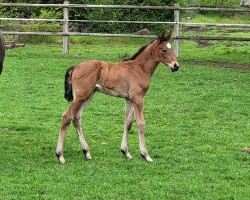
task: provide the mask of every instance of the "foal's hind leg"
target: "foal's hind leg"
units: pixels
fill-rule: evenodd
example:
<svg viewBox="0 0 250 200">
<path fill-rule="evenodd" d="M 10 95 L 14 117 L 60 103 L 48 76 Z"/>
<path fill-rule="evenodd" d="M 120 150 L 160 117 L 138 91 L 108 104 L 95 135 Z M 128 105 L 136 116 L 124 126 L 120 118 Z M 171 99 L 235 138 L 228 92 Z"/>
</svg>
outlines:
<svg viewBox="0 0 250 200">
<path fill-rule="evenodd" d="M 79 110 L 73 120 L 73 123 L 79 137 L 79 138 L 83 153 L 84 153 L 85 157 L 86 160 L 90 160 L 91 158 L 91 157 L 88 145 L 84 137 L 81 127 L 81 119 L 83 112 L 87 106 L 90 101 L 91 101 L 93 94 L 88 100 L 84 102 Z"/>
<path fill-rule="evenodd" d="M 128 135 L 130 130 L 132 126 L 133 116 L 133 106 L 130 100 L 126 100 L 126 106 L 125 117 L 124 128 L 124 132 L 121 145 L 121 150 L 123 154 L 124 154 L 127 159 L 132 159 L 132 157 L 129 152 L 128 149 Z"/>
<path fill-rule="evenodd" d="M 56 154 L 60 163 L 65 163 L 65 160 L 63 154 L 63 150 L 66 133 L 68 128 L 70 124 L 81 107 L 83 102 L 74 99 L 70 106 L 63 115 L 62 118 L 62 122 L 60 131 L 57 145 Z"/>
</svg>

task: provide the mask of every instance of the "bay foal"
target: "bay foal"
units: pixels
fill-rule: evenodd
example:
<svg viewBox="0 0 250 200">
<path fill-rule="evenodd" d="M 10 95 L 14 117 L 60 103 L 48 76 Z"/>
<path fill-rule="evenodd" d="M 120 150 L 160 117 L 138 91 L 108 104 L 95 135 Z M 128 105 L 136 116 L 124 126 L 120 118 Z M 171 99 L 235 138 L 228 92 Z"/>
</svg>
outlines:
<svg viewBox="0 0 250 200">
<path fill-rule="evenodd" d="M 126 106 L 124 130 L 121 145 L 121 150 L 127 159 L 131 159 L 132 157 L 128 150 L 128 135 L 132 125 L 134 112 L 139 135 L 140 155 L 147 161 L 152 161 L 146 148 L 144 137 L 144 128 L 145 124 L 143 115 L 144 97 L 149 87 L 151 77 L 159 63 L 161 62 L 167 66 L 173 71 L 178 71 L 179 65 L 169 42 L 171 36 L 171 32 L 166 36 L 164 32 L 158 39 L 143 47 L 130 59 L 113 64 L 97 60 L 92 60 L 78 64 L 68 69 L 65 76 L 65 98 L 72 102 L 68 109 L 64 113 L 62 117 L 62 122 L 57 145 L 56 154 L 60 163 L 64 163 L 65 161 L 63 154 L 64 141 L 68 127 L 72 121 L 78 134 L 82 149 L 86 159 L 89 160 L 91 159 L 90 151 L 81 129 L 81 119 L 83 111 L 91 100 L 96 91 L 118 97 L 125 98 L 126 102 Z"/>
</svg>

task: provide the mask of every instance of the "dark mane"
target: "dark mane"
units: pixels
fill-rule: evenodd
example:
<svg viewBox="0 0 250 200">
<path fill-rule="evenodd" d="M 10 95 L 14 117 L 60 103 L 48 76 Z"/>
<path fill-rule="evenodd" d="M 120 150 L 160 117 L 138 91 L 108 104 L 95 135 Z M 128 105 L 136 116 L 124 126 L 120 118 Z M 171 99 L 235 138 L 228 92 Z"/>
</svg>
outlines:
<svg viewBox="0 0 250 200">
<path fill-rule="evenodd" d="M 148 44 L 144 46 L 143 46 L 130 58 L 122 60 L 125 61 L 133 60 L 140 54 L 144 51 L 144 49 L 154 42 L 156 40 L 151 41 L 149 44 Z"/>
</svg>

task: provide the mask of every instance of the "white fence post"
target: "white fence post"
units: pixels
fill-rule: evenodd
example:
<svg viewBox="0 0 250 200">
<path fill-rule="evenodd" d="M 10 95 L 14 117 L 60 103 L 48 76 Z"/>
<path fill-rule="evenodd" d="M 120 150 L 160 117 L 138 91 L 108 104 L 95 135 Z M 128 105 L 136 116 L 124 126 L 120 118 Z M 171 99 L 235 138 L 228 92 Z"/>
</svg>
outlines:
<svg viewBox="0 0 250 200">
<path fill-rule="evenodd" d="M 175 21 L 174 28 L 174 36 L 177 37 L 179 36 L 180 27 L 179 20 L 179 9 L 175 9 L 174 12 L 174 23 Z M 174 39 L 174 51 L 177 58 L 179 55 L 179 41 L 178 39 Z M 173 5 L 175 6 L 173 7 L 179 8 L 179 3 L 177 3 Z"/>
<path fill-rule="evenodd" d="M 69 21 L 68 23 L 69 17 L 69 9 L 68 7 L 64 7 L 64 11 L 63 14 L 64 18 L 63 27 L 63 33 L 66 33 L 66 35 L 69 31 Z M 64 54 L 68 54 L 69 52 L 69 36 L 64 35 L 63 38 L 63 52 Z M 65 1 L 64 4 L 69 4 L 69 1 Z"/>
</svg>

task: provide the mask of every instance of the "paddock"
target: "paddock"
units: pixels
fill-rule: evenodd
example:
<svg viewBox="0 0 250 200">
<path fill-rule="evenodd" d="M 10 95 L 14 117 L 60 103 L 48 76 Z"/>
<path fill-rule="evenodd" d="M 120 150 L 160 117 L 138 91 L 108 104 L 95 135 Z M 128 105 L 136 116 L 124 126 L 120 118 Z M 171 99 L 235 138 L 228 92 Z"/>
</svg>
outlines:
<svg viewBox="0 0 250 200">
<path fill-rule="evenodd" d="M 161 64 L 155 72 L 148 93 L 145 98 L 145 113 L 146 127 L 145 132 L 147 147 L 154 162 L 148 164 L 142 160 L 138 151 L 138 137 L 136 126 L 132 127 L 130 134 L 130 152 L 134 155 L 133 159 L 128 161 L 122 157 L 119 149 L 123 130 L 124 100 L 97 94 L 87 109 L 82 119 L 86 136 L 92 151 L 93 160 L 84 162 L 76 133 L 72 126 L 68 130 L 64 153 L 67 158 L 67 163 L 63 166 L 59 165 L 54 153 L 60 126 L 61 115 L 69 104 L 63 99 L 64 91 L 63 87 L 65 70 L 74 63 L 96 58 L 112 62 L 124 59 L 124 55 L 130 56 L 142 46 L 151 41 L 147 39 L 134 39 L 124 44 L 112 42 L 99 38 L 91 45 L 72 45 L 70 55 L 62 55 L 60 45 L 27 45 L 23 48 L 14 48 L 6 52 L 5 68 L 0 78 L 0 120 L 1 172 L 1 195 L 8 199 L 17 199 L 22 197 L 51 199 L 55 198 L 108 199 L 119 199 L 119 197 L 139 199 L 143 196 L 147 199 L 212 199 L 227 198 L 244 199 L 249 195 L 249 154 L 240 152 L 243 148 L 249 146 L 250 130 L 249 115 L 250 81 L 248 56 L 249 50 L 247 43 L 235 42 L 228 46 L 229 43 L 211 43 L 207 46 L 200 46 L 195 42 L 183 42 L 181 56 L 178 60 L 182 66 L 177 73 L 172 73 Z"/>
<path fill-rule="evenodd" d="M 59 165 L 55 152 L 62 114 L 69 105 L 64 99 L 64 77 L 66 69 L 74 64 L 93 59 L 98 59 L 113 63 L 130 57 L 141 47 L 149 43 L 155 36 L 135 37 L 124 35 L 128 38 L 113 37 L 115 36 L 85 33 L 81 34 L 64 31 L 59 33 L 5 31 L 5 35 L 27 35 L 31 37 L 33 33 L 39 36 L 58 34 L 65 39 L 64 45 L 70 38 L 70 50 L 68 55 L 66 45 L 63 49 L 61 44 L 40 45 L 26 44 L 24 48 L 13 48 L 6 51 L 4 70 L 0 77 L 0 129 L 1 163 L 0 168 L 1 178 L 0 185 L 1 197 L 5 199 L 152 199 L 247 199 L 250 195 L 249 154 L 241 151 L 250 145 L 250 100 L 249 23 L 239 31 L 239 23 L 225 31 L 224 26 L 215 26 L 209 23 L 203 24 L 193 24 L 177 21 L 172 24 L 177 31 L 181 27 L 179 36 L 175 35 L 171 45 L 181 39 L 179 61 L 181 67 L 177 73 L 172 73 L 161 63 L 155 72 L 147 94 L 145 97 L 144 116 L 146 124 L 145 135 L 147 147 L 154 162 L 143 162 L 138 149 L 138 133 L 134 124 L 129 134 L 129 149 L 134 159 L 127 160 L 122 157 L 119 149 L 123 133 L 124 117 L 124 100 L 97 93 L 86 110 L 81 120 L 93 159 L 89 161 L 83 160 L 78 138 L 73 126 L 69 126 L 64 152 L 67 161 L 65 165 Z M 85 38 L 83 43 L 74 42 L 74 34 Z M 198 9 L 174 6 L 175 14 L 185 9 Z M 63 5 L 59 8 L 66 10 L 74 5 Z M 59 19 L 65 26 L 71 19 Z M 215 13 L 217 8 L 205 8 Z M 237 12 L 225 9 L 225 12 Z M 244 13 L 250 13 L 245 8 Z M 31 5 L 22 4 L 23 7 Z M 186 35 L 181 35 L 184 30 Z"/>
</svg>

